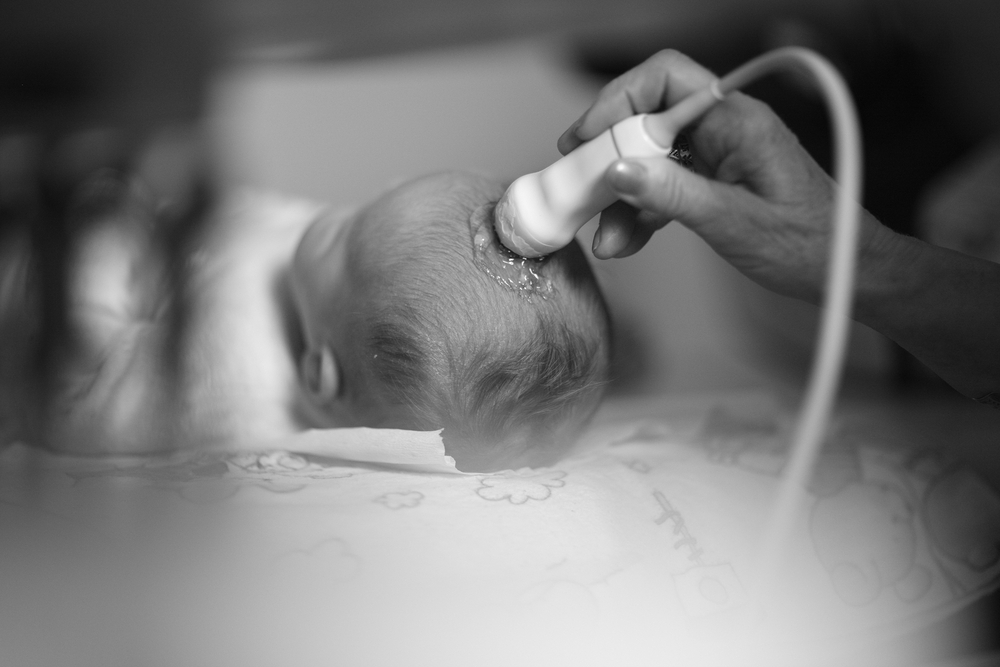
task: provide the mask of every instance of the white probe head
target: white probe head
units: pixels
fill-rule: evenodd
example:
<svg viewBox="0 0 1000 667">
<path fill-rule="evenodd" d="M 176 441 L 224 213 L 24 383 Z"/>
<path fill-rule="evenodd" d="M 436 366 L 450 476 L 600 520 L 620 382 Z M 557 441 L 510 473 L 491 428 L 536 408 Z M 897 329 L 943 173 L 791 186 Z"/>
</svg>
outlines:
<svg viewBox="0 0 1000 667">
<path fill-rule="evenodd" d="M 553 252 L 569 244 L 584 224 L 618 199 L 616 194 L 605 184 L 604 175 L 609 166 L 621 158 L 672 157 L 674 140 L 681 129 L 696 119 L 724 98 L 717 80 L 710 85 L 690 95 L 665 111 L 654 114 L 640 114 L 624 119 L 592 140 L 585 143 L 544 170 L 516 179 L 496 206 L 495 225 L 499 240 L 509 249 L 525 257 L 536 257 Z"/>
<path fill-rule="evenodd" d="M 496 206 L 494 215 L 496 232 L 501 243 L 516 254 L 526 258 L 537 258 L 551 253 L 569 244 L 575 234 L 574 226 L 567 216 L 561 216 L 552 211 L 542 190 L 540 172 L 520 177 L 511 184 Z"/>
<path fill-rule="evenodd" d="M 619 198 L 604 182 L 604 173 L 611 164 L 623 157 L 665 157 L 671 153 L 670 142 L 666 149 L 649 136 L 644 123 L 645 113 L 623 120 L 594 139 L 583 144 L 544 170 L 521 177 L 514 181 L 497 204 L 495 211 L 495 227 L 500 241 L 510 250 L 524 257 L 539 257 L 568 246 L 581 226 Z"/>
</svg>

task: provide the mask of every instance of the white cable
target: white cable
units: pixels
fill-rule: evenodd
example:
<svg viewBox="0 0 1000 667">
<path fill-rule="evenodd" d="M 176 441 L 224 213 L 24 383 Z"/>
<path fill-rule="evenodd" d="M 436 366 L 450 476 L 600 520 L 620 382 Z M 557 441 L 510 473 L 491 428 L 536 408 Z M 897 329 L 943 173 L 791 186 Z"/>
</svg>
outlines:
<svg viewBox="0 0 1000 667">
<path fill-rule="evenodd" d="M 828 266 L 819 338 L 804 399 L 795 428 L 790 454 L 766 528 L 758 556 L 753 589 L 757 595 L 765 595 L 772 585 L 806 494 L 831 415 L 842 372 L 850 327 L 859 222 L 862 172 L 860 130 L 854 105 L 847 86 L 838 72 L 827 60 L 807 49 L 791 47 L 770 52 L 745 64 L 719 81 L 719 90 L 724 94 L 747 84 L 763 75 L 782 68 L 804 66 L 815 77 L 830 113 L 834 146 L 834 178 L 839 186 L 834 203 L 831 252 Z"/>
<path fill-rule="evenodd" d="M 834 204 L 832 240 L 819 341 L 787 464 L 766 530 L 758 563 L 756 591 L 768 588 L 805 494 L 829 419 L 841 374 L 850 321 L 860 195 L 861 168 L 859 128 L 853 103 L 845 83 L 832 65 L 816 53 L 795 47 L 775 50 L 753 60 L 659 113 L 628 117 L 542 171 L 517 178 L 496 206 L 496 230 L 503 244 L 526 257 L 536 257 L 568 245 L 583 224 L 618 198 L 603 180 L 608 167 L 622 157 L 667 155 L 677 133 L 724 99 L 726 94 L 778 69 L 804 67 L 813 74 L 828 105 L 833 127 L 834 149 L 834 176 L 839 186 Z"/>
<path fill-rule="evenodd" d="M 766 527 L 755 570 L 755 582 L 751 587 L 758 597 L 770 589 L 806 492 L 831 414 L 842 371 L 850 323 L 861 190 L 861 149 L 859 125 L 851 96 L 841 76 L 827 60 L 807 49 L 792 47 L 769 52 L 743 65 L 705 89 L 697 92 L 665 111 L 650 117 L 646 125 L 654 140 L 671 142 L 678 131 L 695 120 L 729 93 L 777 70 L 804 67 L 813 75 L 829 109 L 834 139 L 834 177 L 839 186 L 834 203 L 831 246 L 819 339 L 807 388 L 794 433 L 789 459 Z"/>
</svg>

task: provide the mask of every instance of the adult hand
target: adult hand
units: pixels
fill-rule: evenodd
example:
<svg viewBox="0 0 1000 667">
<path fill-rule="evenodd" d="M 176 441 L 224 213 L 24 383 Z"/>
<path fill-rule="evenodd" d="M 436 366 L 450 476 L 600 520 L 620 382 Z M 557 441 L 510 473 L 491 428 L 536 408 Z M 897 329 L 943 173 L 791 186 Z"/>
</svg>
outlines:
<svg viewBox="0 0 1000 667">
<path fill-rule="evenodd" d="M 699 176 L 671 160 L 652 158 L 620 160 L 611 166 L 604 178 L 622 200 L 604 211 L 593 247 L 596 258 L 626 257 L 640 250 L 656 230 L 675 218 L 700 235 L 719 254 L 753 280 L 776 292 L 816 302 L 820 299 L 828 256 L 834 183 L 799 144 L 795 136 L 764 103 L 739 93 L 732 93 L 688 130 Z M 559 138 L 559 150 L 565 154 L 630 115 L 664 110 L 692 93 L 709 85 L 715 78 L 713 74 L 679 52 L 664 50 L 607 85 L 592 106 Z M 862 219 L 861 251 L 871 244 L 890 240 L 892 233 L 867 214 Z"/>
</svg>

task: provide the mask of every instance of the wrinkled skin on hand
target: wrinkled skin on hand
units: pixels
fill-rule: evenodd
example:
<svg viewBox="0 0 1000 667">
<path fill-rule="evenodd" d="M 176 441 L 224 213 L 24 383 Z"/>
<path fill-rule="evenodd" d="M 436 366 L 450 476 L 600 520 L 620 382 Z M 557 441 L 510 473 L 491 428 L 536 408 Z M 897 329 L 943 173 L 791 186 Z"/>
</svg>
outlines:
<svg viewBox="0 0 1000 667">
<path fill-rule="evenodd" d="M 689 134 L 699 174 L 689 173 L 662 159 L 624 159 L 609 169 L 607 179 L 623 200 L 603 212 L 595 255 L 600 258 L 625 257 L 639 250 L 656 231 L 675 218 L 703 237 L 719 254 L 753 280 L 770 290 L 816 303 L 819 299 L 828 254 L 835 183 L 803 149 L 795 136 L 766 104 L 739 93 L 732 93 L 691 128 Z M 670 50 L 661 52 L 606 86 L 592 107 L 559 140 L 559 149 L 565 153 L 630 114 L 660 111 L 715 80 L 713 74 L 683 55 Z M 861 249 L 883 242 L 883 227 L 867 213 L 862 220 Z"/>
</svg>

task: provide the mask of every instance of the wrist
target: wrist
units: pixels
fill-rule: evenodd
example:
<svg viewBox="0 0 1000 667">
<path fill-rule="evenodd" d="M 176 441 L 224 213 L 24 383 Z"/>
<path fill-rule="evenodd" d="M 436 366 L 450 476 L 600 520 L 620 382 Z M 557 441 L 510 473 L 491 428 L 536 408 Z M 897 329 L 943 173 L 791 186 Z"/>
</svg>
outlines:
<svg viewBox="0 0 1000 667">
<path fill-rule="evenodd" d="M 858 253 L 855 292 L 854 319 L 880 330 L 880 321 L 891 315 L 891 311 L 905 307 L 912 295 L 921 291 L 920 282 L 926 275 L 916 267 L 920 254 L 914 246 L 915 239 L 892 231 L 864 211 Z"/>
<path fill-rule="evenodd" d="M 1000 265 L 928 244 L 917 239 L 886 230 L 873 237 L 859 257 L 859 275 L 855 314 L 855 319 L 886 335 L 915 356 L 958 391 L 972 398 L 980 398 L 997 391 L 1000 386 L 1000 362 L 995 352 L 995 336 L 1000 327 L 1000 306 L 995 298 L 1000 284 Z"/>
</svg>

